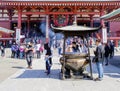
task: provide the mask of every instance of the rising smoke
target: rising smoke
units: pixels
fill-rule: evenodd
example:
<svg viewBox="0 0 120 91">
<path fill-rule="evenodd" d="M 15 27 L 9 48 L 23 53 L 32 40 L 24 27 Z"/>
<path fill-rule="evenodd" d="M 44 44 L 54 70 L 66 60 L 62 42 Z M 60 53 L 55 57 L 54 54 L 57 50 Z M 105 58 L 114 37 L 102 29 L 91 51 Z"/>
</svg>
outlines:
<svg viewBox="0 0 120 91">
<path fill-rule="evenodd" d="M 52 30 L 53 29 L 49 28 L 49 36 L 50 40 L 55 39 L 57 39 L 58 40 L 63 38 L 63 35 L 59 33 L 55 34 Z M 41 27 L 39 27 L 44 36 L 46 36 L 46 21 L 41 21 L 40 26 Z"/>
</svg>

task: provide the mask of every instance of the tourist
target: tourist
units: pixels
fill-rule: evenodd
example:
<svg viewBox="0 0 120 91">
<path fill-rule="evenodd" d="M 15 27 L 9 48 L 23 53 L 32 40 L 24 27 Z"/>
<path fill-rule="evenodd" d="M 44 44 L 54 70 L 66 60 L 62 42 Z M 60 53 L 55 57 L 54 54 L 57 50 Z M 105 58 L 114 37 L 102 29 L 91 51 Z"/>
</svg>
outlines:
<svg viewBox="0 0 120 91">
<path fill-rule="evenodd" d="M 26 58 L 29 70 L 30 69 L 32 69 L 32 61 L 33 51 L 33 47 L 31 42 L 28 42 L 28 43 L 25 50 L 26 54 Z"/>
<path fill-rule="evenodd" d="M 19 54 L 20 59 L 23 59 L 24 53 L 24 46 L 21 44 L 19 48 L 20 53 Z"/>
<path fill-rule="evenodd" d="M 102 47 L 103 47 L 100 41 L 100 39 L 97 39 L 96 42 L 96 46 L 97 46 L 95 51 L 94 52 L 96 60 L 95 58 L 95 60 L 97 68 L 98 74 L 98 78 L 95 79 L 95 81 L 101 81 L 103 78 L 103 63 L 104 57 L 101 55 L 103 55 L 102 52 Z"/>
<path fill-rule="evenodd" d="M 106 43 L 105 46 L 105 51 L 104 55 L 105 59 L 105 65 L 107 66 L 109 63 L 109 58 L 108 60 L 110 53 L 110 46 L 109 48 L 108 43 Z"/>
<path fill-rule="evenodd" d="M 46 51 L 45 58 L 46 70 L 47 75 L 51 74 L 50 73 L 50 71 L 52 64 L 52 53 L 50 47 L 48 43 L 47 42 L 44 46 L 44 48 Z"/>
<path fill-rule="evenodd" d="M 19 45 L 17 43 L 15 46 L 15 58 L 19 58 L 20 50 L 19 49 Z"/>
<path fill-rule="evenodd" d="M 3 42 L 0 47 L 1 51 L 1 56 L 4 57 L 5 55 L 5 44 Z"/>
<path fill-rule="evenodd" d="M 11 58 L 15 58 L 15 51 L 16 53 L 15 48 L 15 44 L 16 46 L 15 42 L 14 42 L 11 47 L 11 53 L 12 51 Z"/>
<path fill-rule="evenodd" d="M 110 57 L 111 59 L 114 55 L 114 42 L 115 41 L 111 40 L 109 45 L 110 47 Z"/>
<path fill-rule="evenodd" d="M 40 53 L 40 49 L 41 45 L 38 41 L 35 47 L 37 55 L 37 58 L 40 58 L 41 54 Z"/>
<path fill-rule="evenodd" d="M 79 47 L 77 43 L 76 42 L 72 42 L 72 46 L 73 52 L 79 52 Z"/>
</svg>

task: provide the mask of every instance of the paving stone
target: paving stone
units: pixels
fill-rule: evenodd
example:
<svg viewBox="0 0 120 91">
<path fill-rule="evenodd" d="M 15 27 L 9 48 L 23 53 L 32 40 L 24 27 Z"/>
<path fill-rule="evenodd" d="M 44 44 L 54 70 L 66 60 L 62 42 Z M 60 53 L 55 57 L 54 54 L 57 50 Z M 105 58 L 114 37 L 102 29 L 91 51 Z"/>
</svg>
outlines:
<svg viewBox="0 0 120 91">
<path fill-rule="evenodd" d="M 18 69 L 14 74 L 10 76 L 2 82 L 0 84 L 0 91 L 119 91 L 120 87 L 120 68 L 116 67 L 112 65 L 104 66 L 104 79 L 101 81 L 96 81 L 84 79 L 71 79 L 63 80 L 59 79 L 59 74 L 61 66 L 58 60 L 59 60 L 59 58 L 56 54 L 53 59 L 53 63 L 51 73 L 50 75 L 46 75 L 46 73 L 44 73 L 45 69 L 45 66 L 44 55 L 42 55 L 41 59 L 34 59 L 33 64 L 33 69 L 27 69 L 26 67 L 22 65 L 22 68 Z M 96 66 L 97 65 L 93 64 L 93 76 L 96 77 L 97 77 L 97 73 Z M 87 71 L 89 72 L 89 67 L 88 65 Z M 21 65 L 17 65 L 20 67 L 21 67 Z"/>
</svg>

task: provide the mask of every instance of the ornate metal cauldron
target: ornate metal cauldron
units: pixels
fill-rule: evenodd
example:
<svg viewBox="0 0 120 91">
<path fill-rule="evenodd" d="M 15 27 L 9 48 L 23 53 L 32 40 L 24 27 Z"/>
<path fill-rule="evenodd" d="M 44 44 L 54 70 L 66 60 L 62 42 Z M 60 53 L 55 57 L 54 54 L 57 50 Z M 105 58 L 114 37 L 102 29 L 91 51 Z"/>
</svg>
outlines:
<svg viewBox="0 0 120 91">
<path fill-rule="evenodd" d="M 71 77 L 71 73 L 73 77 L 74 76 L 83 76 L 84 74 L 84 73 L 86 66 L 89 62 L 88 58 L 88 54 L 65 54 L 64 58 L 65 56 L 65 59 L 62 57 L 60 59 L 60 63 L 65 66 L 63 66 L 65 70 L 65 77 Z M 64 63 L 64 59 L 65 61 L 65 65 L 62 63 Z"/>
<path fill-rule="evenodd" d="M 88 39 L 88 35 L 91 33 L 98 31 L 101 27 L 102 26 L 95 28 L 88 27 L 82 26 L 78 26 L 76 21 L 72 23 L 74 24 L 72 25 L 70 25 L 62 27 L 55 27 L 51 25 L 51 26 L 55 33 L 62 33 L 64 35 L 63 50 L 63 56 L 64 57 L 60 58 L 61 65 L 62 63 L 61 71 L 62 73 L 61 78 L 64 79 L 66 75 L 71 76 L 71 73 L 73 73 L 73 75 L 82 75 L 84 71 L 87 64 L 89 63 L 90 67 L 90 78 L 93 78 L 92 71 L 92 61 L 90 59 L 90 51 L 88 46 L 88 55 L 86 54 L 66 54 L 65 51 L 65 45 L 66 47 L 65 43 L 67 38 L 70 37 L 77 36 L 82 37 L 83 41 L 85 39 L 87 40 L 87 44 L 89 47 Z"/>
</svg>

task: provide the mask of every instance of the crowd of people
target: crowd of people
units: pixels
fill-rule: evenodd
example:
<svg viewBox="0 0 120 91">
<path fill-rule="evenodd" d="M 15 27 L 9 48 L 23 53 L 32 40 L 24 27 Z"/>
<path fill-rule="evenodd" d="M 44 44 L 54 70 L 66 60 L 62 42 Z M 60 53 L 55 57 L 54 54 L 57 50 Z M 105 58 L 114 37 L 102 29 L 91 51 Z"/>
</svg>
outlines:
<svg viewBox="0 0 120 91">
<path fill-rule="evenodd" d="M 30 43 L 32 42 L 25 43 L 24 45 L 24 43 L 19 45 L 14 42 L 11 47 L 11 58 L 17 58 L 24 59 L 26 55 L 25 49 L 26 49 L 29 44 Z M 40 56 L 43 51 L 43 45 L 40 43 L 38 42 L 35 44 L 32 43 L 33 49 L 33 54 L 35 58 L 35 54 L 36 54 L 36 57 L 39 58 L 40 58 Z"/>
<path fill-rule="evenodd" d="M 74 52 L 79 53 L 88 53 L 87 41 L 85 39 L 83 42 L 83 39 L 79 38 L 75 36 L 76 37 L 71 37 L 66 40 L 65 47 L 65 52 L 74 53 Z M 58 48 L 57 46 L 58 50 L 58 54 L 61 55 L 62 52 L 63 54 L 63 40 L 59 40 L 58 43 Z"/>
<path fill-rule="evenodd" d="M 27 63 L 29 69 L 32 69 L 32 64 L 33 56 L 34 58 L 36 54 L 36 58 L 41 58 L 41 53 L 43 53 L 43 51 L 47 51 L 45 53 L 45 57 L 46 71 L 44 71 L 48 74 L 50 74 L 50 70 L 52 65 L 52 54 L 53 56 L 51 48 L 54 48 L 54 46 L 48 43 L 45 43 L 45 44 L 40 41 L 36 42 L 38 43 L 27 42 L 29 43 L 21 44 L 19 45 L 14 42 L 11 46 L 11 58 L 15 58 L 26 59 Z M 95 79 L 97 80 L 101 80 L 103 77 L 103 67 L 104 61 L 106 66 L 109 64 L 109 58 L 112 58 L 114 55 L 114 42 L 112 41 L 110 41 L 104 45 L 104 43 L 103 45 L 99 39 L 97 39 L 95 43 L 96 43 L 96 50 L 94 52 L 95 55 L 93 63 L 94 62 L 95 62 L 97 67 L 98 73 L 98 78 Z M 67 39 L 65 43 L 65 52 L 72 53 L 88 53 L 88 45 L 86 40 L 78 37 L 71 37 Z M 56 44 L 57 45 L 56 47 L 58 50 L 58 55 L 61 55 L 63 52 L 63 40 L 59 40 Z M 4 57 L 5 53 L 5 46 L 3 42 L 0 46 L 1 54 L 2 57 Z"/>
</svg>

